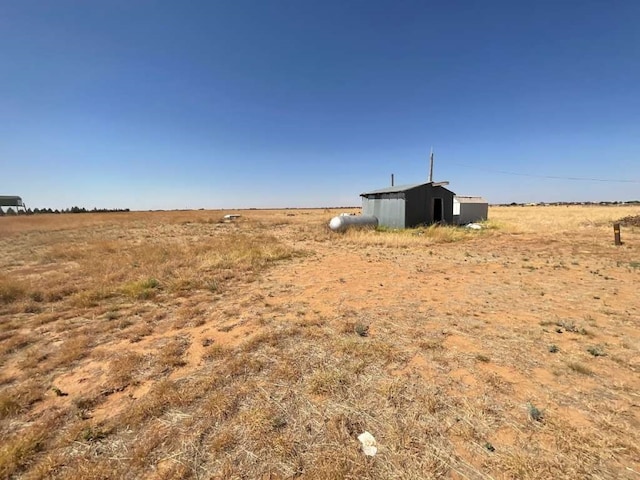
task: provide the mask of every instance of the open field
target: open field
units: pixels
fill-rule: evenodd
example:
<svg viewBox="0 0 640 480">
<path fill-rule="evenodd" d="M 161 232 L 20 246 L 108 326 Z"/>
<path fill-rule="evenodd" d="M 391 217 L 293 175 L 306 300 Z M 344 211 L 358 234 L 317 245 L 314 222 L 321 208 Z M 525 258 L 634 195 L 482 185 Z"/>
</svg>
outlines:
<svg viewBox="0 0 640 480">
<path fill-rule="evenodd" d="M 613 246 L 612 220 L 640 213 L 640 207 L 574 207 L 492 207 L 487 229 L 476 231 L 445 227 L 396 232 L 352 231 L 342 235 L 329 232 L 325 223 L 339 211 L 319 210 L 244 211 L 237 222 L 221 223 L 222 211 L 55 215 L 0 217 L 0 478 L 302 479 L 545 478 L 640 479 L 640 227 L 622 227 L 623 246 Z M 366 430 L 376 437 L 379 449 L 375 458 L 363 455 L 357 436 Z"/>
</svg>

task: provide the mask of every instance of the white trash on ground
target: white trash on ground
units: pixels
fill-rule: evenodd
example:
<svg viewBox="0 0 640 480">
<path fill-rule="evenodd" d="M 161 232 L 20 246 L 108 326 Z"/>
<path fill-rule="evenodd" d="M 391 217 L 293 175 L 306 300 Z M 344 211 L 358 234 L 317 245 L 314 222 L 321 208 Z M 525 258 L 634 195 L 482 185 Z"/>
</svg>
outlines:
<svg viewBox="0 0 640 480">
<path fill-rule="evenodd" d="M 464 227 L 476 230 L 479 230 L 483 228 L 480 224 L 475 223 L 472 223 L 468 224 Z"/>
<path fill-rule="evenodd" d="M 376 441 L 372 434 L 366 431 L 358 436 L 358 440 L 361 442 L 362 446 L 363 453 L 368 456 L 375 456 L 378 450 Z"/>
</svg>

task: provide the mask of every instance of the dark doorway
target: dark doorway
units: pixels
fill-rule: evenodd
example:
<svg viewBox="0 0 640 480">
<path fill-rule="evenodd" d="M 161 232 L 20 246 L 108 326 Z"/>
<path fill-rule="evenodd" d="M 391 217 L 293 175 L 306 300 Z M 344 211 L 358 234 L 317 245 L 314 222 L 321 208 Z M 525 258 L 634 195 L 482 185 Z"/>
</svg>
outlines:
<svg viewBox="0 0 640 480">
<path fill-rule="evenodd" d="M 441 222 L 443 219 L 443 209 L 442 198 L 434 198 L 433 209 L 433 215 L 432 217 L 434 222 Z"/>
</svg>

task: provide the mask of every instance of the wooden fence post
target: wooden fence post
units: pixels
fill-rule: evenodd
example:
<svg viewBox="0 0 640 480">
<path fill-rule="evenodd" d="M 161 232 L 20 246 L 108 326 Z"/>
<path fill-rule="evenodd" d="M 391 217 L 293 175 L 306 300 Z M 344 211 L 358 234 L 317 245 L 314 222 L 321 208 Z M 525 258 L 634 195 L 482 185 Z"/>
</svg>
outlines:
<svg viewBox="0 0 640 480">
<path fill-rule="evenodd" d="M 620 233 L 620 223 L 614 223 L 613 227 L 614 229 L 614 237 L 615 245 L 620 246 L 618 245 L 622 245 Z"/>
</svg>

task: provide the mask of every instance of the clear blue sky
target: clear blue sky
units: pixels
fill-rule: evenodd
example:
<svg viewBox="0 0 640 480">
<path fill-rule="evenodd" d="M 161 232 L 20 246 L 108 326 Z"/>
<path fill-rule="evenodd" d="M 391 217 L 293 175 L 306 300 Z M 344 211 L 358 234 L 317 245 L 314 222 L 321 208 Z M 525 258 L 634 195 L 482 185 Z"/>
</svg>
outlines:
<svg viewBox="0 0 640 480">
<path fill-rule="evenodd" d="M 640 183 L 587 182 L 508 175 L 498 172 L 640 181 L 640 1 L 326 1 L 161 1 L 131 0 L 85 1 L 1 0 L 0 5 L 0 194 L 20 194 L 29 206 L 58 208 L 72 206 L 144 209 L 360 205 L 360 192 L 388 186 L 392 172 L 398 184 L 426 181 L 430 146 L 436 153 L 435 180 L 449 180 L 455 193 L 485 195 L 491 202 L 640 199 Z"/>
</svg>

